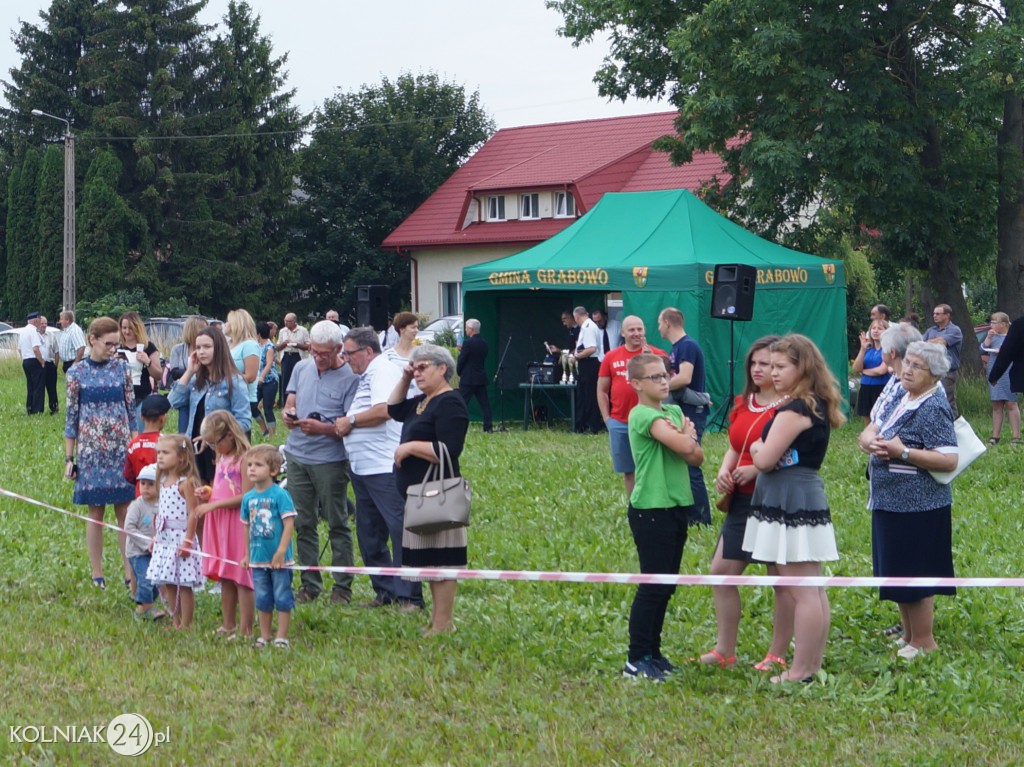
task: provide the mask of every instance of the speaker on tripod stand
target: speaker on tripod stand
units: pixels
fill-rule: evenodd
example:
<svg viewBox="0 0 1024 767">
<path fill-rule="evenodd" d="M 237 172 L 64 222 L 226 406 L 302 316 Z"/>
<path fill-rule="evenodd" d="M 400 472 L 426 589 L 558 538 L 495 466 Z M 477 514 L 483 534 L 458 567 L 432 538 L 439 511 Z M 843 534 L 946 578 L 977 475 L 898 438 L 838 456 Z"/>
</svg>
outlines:
<svg viewBox="0 0 1024 767">
<path fill-rule="evenodd" d="M 753 318 L 754 297 L 757 279 L 757 271 L 755 267 L 743 264 L 717 264 L 714 271 L 710 317 L 730 321 L 729 358 L 729 394 L 727 400 L 723 401 L 709 422 L 709 427 L 713 425 L 720 430 L 727 427 L 727 416 L 731 409 L 735 398 L 735 374 L 734 323 L 738 321 L 749 321 Z"/>
</svg>

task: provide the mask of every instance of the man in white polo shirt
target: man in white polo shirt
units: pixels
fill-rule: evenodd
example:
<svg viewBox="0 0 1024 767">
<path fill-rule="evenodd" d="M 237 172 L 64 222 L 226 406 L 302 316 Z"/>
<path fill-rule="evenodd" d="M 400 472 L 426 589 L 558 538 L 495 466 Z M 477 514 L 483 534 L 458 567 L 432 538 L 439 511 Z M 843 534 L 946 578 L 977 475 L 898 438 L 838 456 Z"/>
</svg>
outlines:
<svg viewBox="0 0 1024 767">
<path fill-rule="evenodd" d="M 401 425 L 388 416 L 387 401 L 401 378 L 402 370 L 381 354 L 381 348 L 376 331 L 370 327 L 356 327 L 346 335 L 342 354 L 360 379 L 346 417 L 336 422 L 336 431 L 344 440 L 350 463 L 351 480 L 356 497 L 356 525 L 358 544 L 364 564 L 371 567 L 400 567 L 404 521 L 404 499 L 398 490 L 393 472 L 395 452 L 400 442 Z M 390 576 L 370 576 L 377 596 L 364 607 L 379 607 L 398 602 L 400 611 L 409 612 L 423 607 L 422 584 Z M 388 538 L 393 549 L 388 550 Z"/>
<path fill-rule="evenodd" d="M 26 380 L 26 411 L 30 415 L 44 412 L 45 358 L 46 347 L 38 329 L 40 312 L 30 312 L 27 317 L 27 325 L 21 329 L 19 336 L 19 349 Z"/>
</svg>

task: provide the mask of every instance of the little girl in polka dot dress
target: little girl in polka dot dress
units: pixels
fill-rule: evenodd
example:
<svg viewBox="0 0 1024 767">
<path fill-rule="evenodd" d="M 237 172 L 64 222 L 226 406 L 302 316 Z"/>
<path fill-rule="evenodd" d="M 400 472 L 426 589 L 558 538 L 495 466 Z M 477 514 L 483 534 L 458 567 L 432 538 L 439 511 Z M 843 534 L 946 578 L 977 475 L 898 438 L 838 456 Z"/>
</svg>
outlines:
<svg viewBox="0 0 1024 767">
<path fill-rule="evenodd" d="M 184 434 L 161 436 L 157 444 L 157 483 L 159 487 L 159 509 L 155 524 L 156 536 L 147 577 L 160 591 L 172 614 L 175 628 L 190 629 L 194 610 L 194 598 L 193 589 L 203 583 L 199 554 L 200 550 L 196 534 L 197 517 L 195 513 L 197 473 L 192 443 Z"/>
</svg>

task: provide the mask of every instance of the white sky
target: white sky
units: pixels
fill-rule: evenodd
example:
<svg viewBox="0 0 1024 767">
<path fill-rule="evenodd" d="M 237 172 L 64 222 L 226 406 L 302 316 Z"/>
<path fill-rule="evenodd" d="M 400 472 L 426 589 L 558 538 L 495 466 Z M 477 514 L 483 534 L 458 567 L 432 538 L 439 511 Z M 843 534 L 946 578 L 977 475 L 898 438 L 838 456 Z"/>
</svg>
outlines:
<svg viewBox="0 0 1024 767">
<path fill-rule="evenodd" d="M 296 104 L 305 112 L 311 111 L 339 89 L 346 92 L 407 71 L 417 74 L 434 71 L 447 80 L 480 92 L 482 106 L 504 127 L 671 110 L 671 104 L 635 101 L 610 103 L 597 95 L 597 86 L 591 81 L 608 47 L 603 40 L 577 49 L 555 33 L 562 20 L 557 12 L 544 8 L 544 0 L 382 0 L 356 3 L 351 0 L 249 0 L 254 13 L 261 17 L 260 31 L 273 41 L 275 57 L 288 52 L 288 86 L 296 88 Z M 20 63 L 9 33 L 23 20 L 39 24 L 39 12 L 49 6 L 49 0 L 3 0 L 0 10 L 0 77 L 9 81 L 9 70 Z M 210 0 L 202 20 L 215 24 L 225 15 L 229 0 Z"/>
</svg>

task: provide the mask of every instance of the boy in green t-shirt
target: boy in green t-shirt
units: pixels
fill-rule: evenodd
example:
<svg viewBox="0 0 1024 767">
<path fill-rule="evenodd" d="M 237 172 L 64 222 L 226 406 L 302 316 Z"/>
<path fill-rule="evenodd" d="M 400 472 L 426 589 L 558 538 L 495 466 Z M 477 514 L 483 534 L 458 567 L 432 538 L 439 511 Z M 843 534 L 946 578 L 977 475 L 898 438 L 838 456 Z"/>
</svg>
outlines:
<svg viewBox="0 0 1024 767">
<path fill-rule="evenodd" d="M 630 412 L 628 423 L 630 444 L 636 469 L 636 483 L 629 500 L 628 520 L 638 554 L 641 573 L 678 574 L 687 534 L 688 516 L 694 503 L 689 483 L 688 466 L 700 466 L 704 458 L 694 423 L 683 416 L 680 406 L 662 403 L 669 395 L 669 374 L 665 359 L 651 354 L 640 354 L 629 361 L 628 371 L 630 382 L 638 396 L 638 403 Z M 622 676 L 660 681 L 675 668 L 661 653 L 660 645 L 663 622 L 675 586 L 640 584 L 634 599 L 629 620 L 630 646 Z"/>
</svg>

